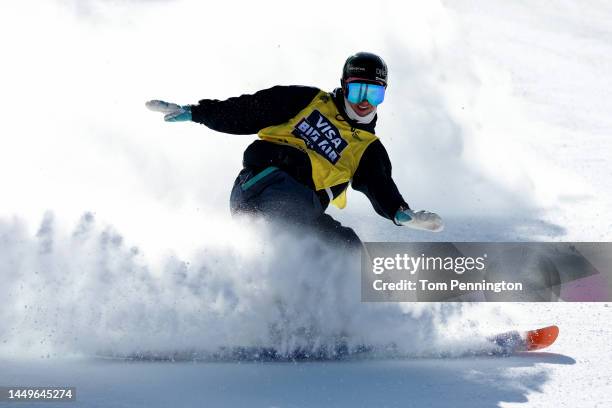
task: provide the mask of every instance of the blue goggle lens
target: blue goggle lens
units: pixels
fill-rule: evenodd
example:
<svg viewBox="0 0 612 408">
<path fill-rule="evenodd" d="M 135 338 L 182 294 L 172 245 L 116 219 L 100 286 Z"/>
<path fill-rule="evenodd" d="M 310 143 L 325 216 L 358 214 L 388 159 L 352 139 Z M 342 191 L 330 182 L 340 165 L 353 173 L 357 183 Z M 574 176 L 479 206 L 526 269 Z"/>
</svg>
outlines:
<svg viewBox="0 0 612 408">
<path fill-rule="evenodd" d="M 366 99 L 371 105 L 376 106 L 383 102 L 385 94 L 385 86 L 360 82 L 352 82 L 347 84 L 347 100 L 351 103 L 357 104 Z"/>
</svg>

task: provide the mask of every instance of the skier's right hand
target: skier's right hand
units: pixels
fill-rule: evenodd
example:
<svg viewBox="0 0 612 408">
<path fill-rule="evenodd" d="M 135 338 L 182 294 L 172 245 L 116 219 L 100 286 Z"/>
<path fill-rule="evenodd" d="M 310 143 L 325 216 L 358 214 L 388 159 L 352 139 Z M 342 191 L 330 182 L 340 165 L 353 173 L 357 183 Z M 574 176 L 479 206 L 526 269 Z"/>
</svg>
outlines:
<svg viewBox="0 0 612 408">
<path fill-rule="evenodd" d="M 145 103 L 147 108 L 153 111 L 160 112 L 165 114 L 164 120 L 168 122 L 191 121 L 192 119 L 191 109 L 190 106 L 180 106 L 180 105 L 159 100 L 150 100 Z"/>
</svg>

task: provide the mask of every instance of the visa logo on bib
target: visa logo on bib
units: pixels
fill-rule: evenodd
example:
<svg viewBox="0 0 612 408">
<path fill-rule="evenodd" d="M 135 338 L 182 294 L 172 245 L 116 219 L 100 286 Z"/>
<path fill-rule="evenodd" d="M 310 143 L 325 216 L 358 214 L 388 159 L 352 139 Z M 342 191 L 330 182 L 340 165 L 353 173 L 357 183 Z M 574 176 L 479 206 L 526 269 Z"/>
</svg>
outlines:
<svg viewBox="0 0 612 408">
<path fill-rule="evenodd" d="M 341 153 L 348 144 L 341 136 L 337 128 L 324 116 L 318 110 L 314 110 L 308 117 L 301 120 L 297 124 L 292 132 L 293 135 L 304 140 L 307 147 L 315 151 L 334 165 L 340 159 Z"/>
</svg>

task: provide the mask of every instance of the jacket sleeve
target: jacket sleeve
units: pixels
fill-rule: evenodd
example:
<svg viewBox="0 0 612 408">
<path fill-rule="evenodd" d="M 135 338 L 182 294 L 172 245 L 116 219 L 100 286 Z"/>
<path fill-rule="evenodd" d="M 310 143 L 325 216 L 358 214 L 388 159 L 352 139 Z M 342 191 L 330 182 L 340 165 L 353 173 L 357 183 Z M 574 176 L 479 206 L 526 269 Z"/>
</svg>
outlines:
<svg viewBox="0 0 612 408">
<path fill-rule="evenodd" d="M 353 188 L 363 193 L 367 196 L 376 212 L 387 219 L 394 220 L 395 214 L 400 207 L 409 208 L 408 204 L 404 200 L 392 178 L 392 167 L 386 150 L 379 139 L 370 144 L 364 153 L 361 159 L 358 167 L 353 177 L 352 184 Z"/>
<path fill-rule="evenodd" d="M 196 105 L 191 105 L 192 120 L 205 125 L 216 131 L 233 134 L 254 134 L 266 127 L 283 123 L 289 120 L 310 103 L 320 90 L 316 88 L 303 86 L 276 86 L 271 88 L 259 91 L 254 94 L 230 98 L 224 101 L 209 99 L 202 100 Z"/>
</svg>

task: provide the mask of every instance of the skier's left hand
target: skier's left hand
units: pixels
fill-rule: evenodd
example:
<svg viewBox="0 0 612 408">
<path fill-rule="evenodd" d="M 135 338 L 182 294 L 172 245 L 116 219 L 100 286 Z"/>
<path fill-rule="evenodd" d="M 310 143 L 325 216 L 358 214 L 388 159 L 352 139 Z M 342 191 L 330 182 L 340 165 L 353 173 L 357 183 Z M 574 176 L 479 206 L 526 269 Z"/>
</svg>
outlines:
<svg viewBox="0 0 612 408">
<path fill-rule="evenodd" d="M 397 224 L 415 229 L 424 230 L 434 232 L 439 232 L 444 229 L 444 225 L 440 216 L 432 212 L 424 211 L 424 210 L 416 212 L 410 209 L 399 209 L 396 213 L 394 219 Z"/>
<path fill-rule="evenodd" d="M 191 121 L 192 119 L 191 109 L 190 106 L 180 106 L 180 105 L 159 100 L 151 100 L 146 102 L 146 107 L 151 110 L 158 112 L 165 113 L 164 120 L 168 122 Z"/>
</svg>

